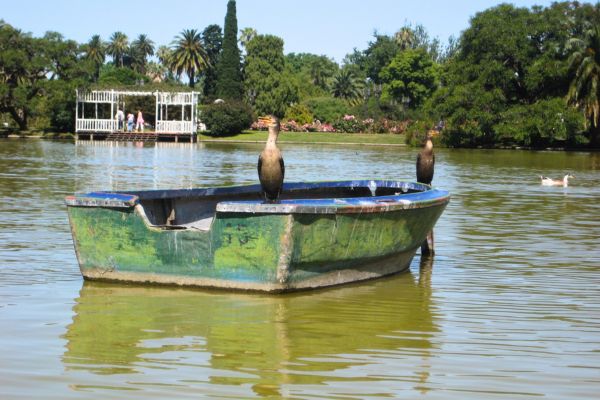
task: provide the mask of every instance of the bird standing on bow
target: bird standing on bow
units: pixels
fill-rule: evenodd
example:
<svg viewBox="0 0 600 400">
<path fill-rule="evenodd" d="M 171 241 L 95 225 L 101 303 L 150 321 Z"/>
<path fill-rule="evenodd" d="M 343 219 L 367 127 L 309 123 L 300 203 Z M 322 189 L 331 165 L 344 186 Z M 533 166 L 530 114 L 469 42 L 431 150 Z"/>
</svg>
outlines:
<svg viewBox="0 0 600 400">
<path fill-rule="evenodd" d="M 416 165 L 416 170 L 417 182 L 431 185 L 434 174 L 435 156 L 433 152 L 433 145 L 432 138 L 434 135 L 434 131 L 430 131 L 427 133 L 425 145 L 418 155 Z M 421 255 L 430 255 L 434 254 L 434 242 L 433 229 L 427 235 L 426 239 L 421 246 Z"/>
<path fill-rule="evenodd" d="M 567 187 L 568 185 L 568 181 L 570 178 L 574 178 L 574 176 L 570 174 L 566 174 L 563 178 L 562 180 L 553 179 L 548 177 L 540 176 L 541 180 L 541 184 L 544 186 L 560 186 Z"/>
<path fill-rule="evenodd" d="M 269 134 L 264 150 L 261 153 L 258 160 L 258 174 L 264 196 L 266 202 L 276 202 L 281 192 L 283 184 L 285 169 L 283 158 L 281 152 L 277 147 L 277 140 L 280 130 L 280 124 L 278 118 L 272 115 L 259 118 L 259 121 L 267 125 Z"/>
<path fill-rule="evenodd" d="M 423 148 L 417 157 L 416 167 L 416 171 L 417 181 L 424 184 L 431 185 L 434 174 L 435 156 L 433 152 L 433 145 L 432 138 L 433 134 L 430 132 L 428 132 L 425 144 Z"/>
</svg>

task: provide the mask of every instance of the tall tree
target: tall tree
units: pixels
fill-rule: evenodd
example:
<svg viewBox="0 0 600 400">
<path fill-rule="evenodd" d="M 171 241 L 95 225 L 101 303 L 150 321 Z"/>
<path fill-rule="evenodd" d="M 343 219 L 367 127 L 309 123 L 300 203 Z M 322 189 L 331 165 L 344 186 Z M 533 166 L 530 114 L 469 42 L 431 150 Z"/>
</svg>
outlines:
<svg viewBox="0 0 600 400">
<path fill-rule="evenodd" d="M 410 26 L 403 26 L 399 31 L 395 33 L 394 38 L 400 49 L 403 50 L 409 49 L 414 47 L 415 41 L 415 33 Z"/>
<path fill-rule="evenodd" d="M 32 38 L 29 34 L 25 34 L 0 20 L 0 112 L 9 114 L 21 130 L 27 130 L 28 122 L 34 107 L 34 100 L 43 94 L 43 84 L 46 79 L 47 63 L 41 51 L 39 40 Z"/>
<path fill-rule="evenodd" d="M 227 11 L 225 19 L 224 28 L 223 48 L 217 69 L 217 83 L 216 88 L 217 96 L 224 99 L 228 99 L 241 100 L 243 95 L 243 88 L 240 57 L 240 51 L 237 44 L 237 28 L 236 5 L 235 0 L 229 0 L 227 6 Z"/>
<path fill-rule="evenodd" d="M 108 54 L 111 55 L 115 64 L 122 67 L 124 66 L 124 58 L 127 53 L 129 49 L 129 41 L 127 36 L 122 32 L 118 31 L 114 32 L 110 38 L 106 48 Z"/>
<path fill-rule="evenodd" d="M 584 112 L 586 120 L 586 124 L 589 129 L 591 134 L 590 140 L 593 146 L 599 146 L 600 134 L 600 25 L 593 25 L 587 31 L 583 39 L 575 38 L 570 41 L 570 45 L 575 48 L 570 60 L 571 62 L 571 68 L 574 72 L 574 77 L 568 91 L 567 96 L 568 102 Z"/>
<path fill-rule="evenodd" d="M 99 77 L 100 71 L 100 67 L 104 64 L 106 56 L 106 47 L 104 43 L 99 35 L 93 35 L 92 37 L 84 48 L 85 58 L 93 64 L 94 68 L 94 81 L 97 82 Z"/>
<path fill-rule="evenodd" d="M 148 38 L 146 34 L 140 34 L 137 39 L 133 41 L 131 45 L 133 57 L 138 67 L 137 70 L 144 75 L 146 71 L 147 57 L 154 55 L 154 42 Z"/>
<path fill-rule="evenodd" d="M 206 69 L 203 83 L 204 95 L 208 98 L 214 97 L 216 93 L 216 66 L 217 66 L 222 48 L 223 36 L 222 30 L 220 26 L 213 23 L 205 28 L 202 33 L 202 41 L 209 60 L 209 67 Z"/>
<path fill-rule="evenodd" d="M 425 99 L 431 95 L 436 87 L 437 74 L 436 67 L 423 48 L 406 50 L 397 54 L 387 67 L 383 69 L 380 75 L 383 86 L 382 100 L 395 100 L 406 104 L 411 108 L 415 108 L 421 105 Z"/>
<path fill-rule="evenodd" d="M 173 52 L 170 58 L 171 67 L 179 77 L 185 72 L 189 79 L 189 86 L 194 89 L 197 74 L 204 70 L 209 64 L 208 57 L 205 49 L 203 48 L 200 33 L 194 29 L 187 29 L 182 31 L 173 43 L 174 47 Z"/>
<path fill-rule="evenodd" d="M 240 30 L 240 36 L 239 41 L 242 48 L 246 49 L 247 44 L 257 35 L 257 31 L 253 28 L 249 27 L 247 27 Z"/>
<path fill-rule="evenodd" d="M 283 117 L 287 108 L 298 99 L 298 89 L 292 84 L 293 79 L 287 74 L 283 52 L 283 39 L 272 35 L 258 35 L 247 44 L 247 55 L 245 59 L 247 98 L 248 103 L 252 105 L 258 114 L 273 114 L 279 117 Z"/>
</svg>

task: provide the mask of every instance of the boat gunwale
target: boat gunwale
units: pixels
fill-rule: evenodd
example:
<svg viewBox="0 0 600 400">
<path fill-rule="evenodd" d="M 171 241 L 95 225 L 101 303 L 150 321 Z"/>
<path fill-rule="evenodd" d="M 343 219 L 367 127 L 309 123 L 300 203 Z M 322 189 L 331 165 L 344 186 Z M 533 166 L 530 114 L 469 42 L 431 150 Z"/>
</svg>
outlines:
<svg viewBox="0 0 600 400">
<path fill-rule="evenodd" d="M 387 195 L 363 197 L 341 197 L 297 199 L 284 199 L 276 203 L 266 203 L 259 200 L 223 200 L 216 205 L 216 213 L 286 214 L 334 214 L 357 213 L 372 213 L 421 208 L 447 204 L 451 197 L 447 191 L 436 189 L 424 184 L 406 181 L 378 180 L 351 180 L 349 181 L 301 182 L 284 183 L 283 192 L 292 192 L 302 190 L 336 188 L 397 188 L 400 192 L 393 195 Z M 77 207 L 133 208 L 143 200 L 221 196 L 255 193 L 260 193 L 260 185 L 235 186 L 204 188 L 121 192 L 93 192 L 65 197 L 66 206 Z"/>
</svg>

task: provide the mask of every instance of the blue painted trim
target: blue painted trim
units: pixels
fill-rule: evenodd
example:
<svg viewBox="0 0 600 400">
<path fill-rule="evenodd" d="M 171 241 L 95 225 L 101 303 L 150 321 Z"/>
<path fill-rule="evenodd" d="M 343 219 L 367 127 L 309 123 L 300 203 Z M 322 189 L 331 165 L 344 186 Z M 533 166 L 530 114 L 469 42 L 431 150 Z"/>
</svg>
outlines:
<svg viewBox="0 0 600 400">
<path fill-rule="evenodd" d="M 450 198 L 449 192 L 431 188 L 427 185 L 413 182 L 380 180 L 355 180 L 349 181 L 314 182 L 301 182 L 285 183 L 283 189 L 287 192 L 301 191 L 311 189 L 344 188 L 373 188 L 394 188 L 399 190 L 395 195 L 341 198 L 303 199 L 295 199 L 285 200 L 272 204 L 267 204 L 257 200 L 224 201 L 217 204 L 217 212 L 268 213 L 288 214 L 293 213 L 315 213 L 319 214 L 342 213 L 376 212 L 418 208 L 447 203 Z M 67 197 L 65 200 L 68 206 L 96 207 L 129 208 L 134 207 L 141 199 L 148 200 L 171 198 L 182 198 L 220 196 L 231 196 L 256 193 L 258 198 L 261 192 L 260 185 L 245 185 L 247 186 L 167 190 L 133 191 L 127 193 L 117 192 L 94 192 Z"/>
</svg>

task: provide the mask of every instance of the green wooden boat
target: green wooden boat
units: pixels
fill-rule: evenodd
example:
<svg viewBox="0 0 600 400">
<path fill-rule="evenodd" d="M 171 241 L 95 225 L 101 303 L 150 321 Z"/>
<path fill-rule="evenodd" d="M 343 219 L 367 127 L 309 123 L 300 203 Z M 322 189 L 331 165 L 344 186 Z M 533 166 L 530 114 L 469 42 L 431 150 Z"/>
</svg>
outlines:
<svg viewBox="0 0 600 400">
<path fill-rule="evenodd" d="M 278 292 L 327 286 L 375 278 L 407 269 L 416 251 L 443 211 L 450 199 L 448 192 L 411 182 L 375 180 L 329 182 L 285 183 L 279 203 L 263 203 L 260 199 L 260 185 L 195 189 L 112 192 L 95 192 L 66 197 L 66 201 L 74 244 L 82 275 L 86 279 L 135 282 Z"/>
</svg>

